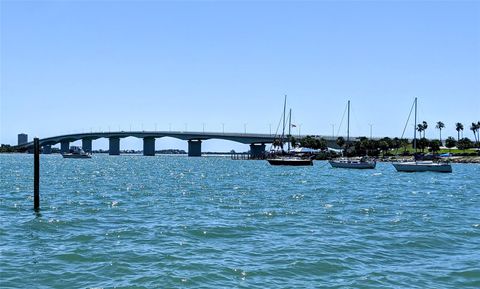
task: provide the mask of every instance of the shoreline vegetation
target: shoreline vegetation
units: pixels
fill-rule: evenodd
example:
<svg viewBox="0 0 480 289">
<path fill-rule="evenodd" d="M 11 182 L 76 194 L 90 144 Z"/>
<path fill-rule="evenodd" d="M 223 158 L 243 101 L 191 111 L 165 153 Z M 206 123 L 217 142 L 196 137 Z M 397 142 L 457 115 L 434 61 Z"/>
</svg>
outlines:
<svg viewBox="0 0 480 289">
<path fill-rule="evenodd" d="M 286 136 L 293 147 L 299 147 L 312 149 L 316 152 L 311 154 L 316 160 L 327 160 L 338 157 L 358 157 L 369 156 L 375 158 L 380 161 L 392 161 L 412 159 L 416 156 L 421 159 L 428 160 L 442 159 L 448 161 L 456 163 L 480 163 L 480 143 L 478 129 L 479 131 L 480 125 L 473 126 L 472 122 L 472 130 L 476 139 L 472 141 L 468 138 L 460 138 L 460 133 L 457 138 L 449 137 L 443 141 L 436 139 L 430 140 L 424 137 L 416 140 L 416 144 L 413 140 L 386 137 L 379 139 L 370 139 L 366 137 L 359 137 L 348 142 L 342 137 L 338 137 L 336 141 L 337 149 L 332 149 L 328 147 L 325 139 L 314 136 L 307 136 L 298 140 L 292 136 Z M 281 143 L 278 139 L 273 142 L 272 146 L 274 149 L 281 147 Z M 423 134 L 427 125 L 426 122 L 422 127 Z"/>
</svg>

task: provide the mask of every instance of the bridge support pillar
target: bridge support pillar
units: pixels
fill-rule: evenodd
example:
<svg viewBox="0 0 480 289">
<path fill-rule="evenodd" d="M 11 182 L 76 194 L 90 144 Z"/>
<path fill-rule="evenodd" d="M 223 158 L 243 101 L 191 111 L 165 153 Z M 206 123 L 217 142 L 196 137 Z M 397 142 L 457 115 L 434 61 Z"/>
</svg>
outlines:
<svg viewBox="0 0 480 289">
<path fill-rule="evenodd" d="M 250 147 L 250 156 L 253 158 L 263 158 L 263 157 L 265 153 L 265 147 L 266 147 L 264 143 L 260 144 L 251 144 Z"/>
<path fill-rule="evenodd" d="M 60 151 L 63 155 L 63 153 L 68 153 L 69 151 L 70 142 L 68 141 L 61 141 Z"/>
<path fill-rule="evenodd" d="M 151 137 L 147 137 L 143 139 L 143 155 L 146 156 L 154 156 L 155 154 L 155 138 Z"/>
<path fill-rule="evenodd" d="M 85 152 L 90 153 L 92 152 L 92 139 L 82 139 L 82 148 Z"/>
<path fill-rule="evenodd" d="M 116 137 L 112 137 L 110 138 L 109 139 L 109 155 L 119 155 L 120 153 L 120 138 Z"/>
<path fill-rule="evenodd" d="M 189 140 L 188 143 L 188 156 L 191 157 L 200 157 L 201 155 L 201 140 Z"/>
<path fill-rule="evenodd" d="M 51 145 L 44 145 L 43 148 L 43 154 L 51 154 L 52 152 Z"/>
</svg>

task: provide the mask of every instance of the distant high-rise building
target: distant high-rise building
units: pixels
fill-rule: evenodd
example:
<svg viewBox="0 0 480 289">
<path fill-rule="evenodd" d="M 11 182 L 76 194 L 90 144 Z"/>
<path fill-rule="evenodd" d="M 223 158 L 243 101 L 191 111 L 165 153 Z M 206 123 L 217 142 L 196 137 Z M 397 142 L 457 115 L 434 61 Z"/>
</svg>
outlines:
<svg viewBox="0 0 480 289">
<path fill-rule="evenodd" d="M 28 135 L 23 133 L 19 134 L 18 135 L 18 145 L 20 145 L 28 142 Z"/>
</svg>

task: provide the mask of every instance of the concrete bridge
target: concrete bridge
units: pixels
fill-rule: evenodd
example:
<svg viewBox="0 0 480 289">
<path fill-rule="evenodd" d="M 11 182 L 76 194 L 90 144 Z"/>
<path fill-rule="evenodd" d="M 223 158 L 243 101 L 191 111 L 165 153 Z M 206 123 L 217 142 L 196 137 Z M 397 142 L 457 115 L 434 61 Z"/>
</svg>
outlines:
<svg viewBox="0 0 480 289">
<path fill-rule="evenodd" d="M 155 138 L 170 137 L 188 141 L 188 156 L 201 156 L 201 144 L 203 140 L 215 139 L 228 140 L 250 145 L 250 154 L 253 156 L 261 156 L 265 151 L 266 144 L 273 143 L 274 136 L 269 134 L 241 133 L 202 132 L 158 131 L 121 131 L 119 132 L 101 132 L 83 133 L 63 135 L 40 139 L 40 145 L 43 149 L 43 153 L 51 153 L 51 146 L 60 143 L 60 149 L 61 153 L 68 152 L 71 142 L 81 140 L 83 149 L 87 152 L 92 152 L 92 141 L 101 138 L 109 138 L 109 155 L 120 155 L 120 139 L 128 137 L 135 137 L 143 139 L 143 153 L 146 157 L 155 155 Z M 335 142 L 336 138 L 324 136 L 319 136 L 327 140 L 328 146 L 333 147 L 337 147 Z M 17 146 L 18 149 L 29 149 L 33 147 L 33 142 L 29 142 Z M 299 139 L 306 136 L 294 136 Z"/>
</svg>

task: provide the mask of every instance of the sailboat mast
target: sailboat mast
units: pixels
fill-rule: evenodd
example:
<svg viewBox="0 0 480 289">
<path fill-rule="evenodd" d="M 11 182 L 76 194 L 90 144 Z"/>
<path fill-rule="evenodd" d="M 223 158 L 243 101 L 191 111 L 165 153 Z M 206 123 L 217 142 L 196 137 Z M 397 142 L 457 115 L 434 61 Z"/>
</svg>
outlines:
<svg viewBox="0 0 480 289">
<path fill-rule="evenodd" d="M 285 129 L 286 121 L 285 117 L 286 111 L 286 102 L 287 96 L 285 95 L 284 101 L 283 118 L 283 123 L 282 132 L 281 143 L 282 153 L 283 151 L 284 141 Z"/>
<path fill-rule="evenodd" d="M 289 121 L 288 136 L 289 140 L 288 138 L 288 152 L 290 152 L 290 143 L 291 139 L 290 141 L 291 133 L 291 114 L 292 110 L 290 108 L 289 113 Z"/>
<path fill-rule="evenodd" d="M 347 147 L 349 143 L 349 129 L 350 113 L 350 100 L 348 100 L 348 108 L 347 123 Z"/>
<path fill-rule="evenodd" d="M 415 97 L 414 103 L 415 109 L 414 126 L 414 137 L 413 144 L 415 152 L 416 154 L 417 150 L 416 134 L 417 126 L 417 97 Z"/>
</svg>

